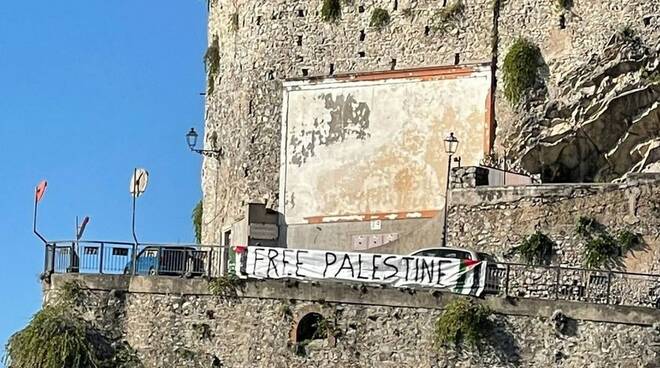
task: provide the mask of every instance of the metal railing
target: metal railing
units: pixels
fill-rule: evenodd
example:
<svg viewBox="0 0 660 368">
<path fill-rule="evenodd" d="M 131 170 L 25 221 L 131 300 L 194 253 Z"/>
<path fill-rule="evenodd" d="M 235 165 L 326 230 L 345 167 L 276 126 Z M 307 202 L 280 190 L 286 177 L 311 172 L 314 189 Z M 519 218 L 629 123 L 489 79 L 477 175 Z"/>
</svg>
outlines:
<svg viewBox="0 0 660 368">
<path fill-rule="evenodd" d="M 225 247 L 216 245 L 166 244 L 140 244 L 136 247 L 134 243 L 97 241 L 57 241 L 46 244 L 45 261 L 45 271 L 51 273 L 120 274 L 143 275 L 197 276 L 214 277 L 227 274 L 233 270 L 235 253 Z M 602 304 L 640 306 L 660 308 L 660 274 L 648 274 L 628 272 L 547 266 L 535 266 L 513 263 L 497 263 L 489 262 L 486 271 L 485 293 L 506 297 L 530 298 L 575 301 Z"/>
<path fill-rule="evenodd" d="M 487 268 L 486 292 L 502 296 L 573 301 L 601 304 L 640 306 L 660 308 L 660 274 L 650 274 L 616 271 L 575 268 L 543 266 L 532 266 L 524 264 L 508 263 L 503 263 Z"/>
<path fill-rule="evenodd" d="M 48 273 L 120 274 L 139 275 L 207 276 L 213 276 L 224 275 L 230 265 L 229 251 L 227 247 L 212 245 L 170 244 L 141 243 L 137 245 L 125 242 L 93 241 L 57 241 L 46 244 L 45 250 L 44 270 Z"/>
</svg>

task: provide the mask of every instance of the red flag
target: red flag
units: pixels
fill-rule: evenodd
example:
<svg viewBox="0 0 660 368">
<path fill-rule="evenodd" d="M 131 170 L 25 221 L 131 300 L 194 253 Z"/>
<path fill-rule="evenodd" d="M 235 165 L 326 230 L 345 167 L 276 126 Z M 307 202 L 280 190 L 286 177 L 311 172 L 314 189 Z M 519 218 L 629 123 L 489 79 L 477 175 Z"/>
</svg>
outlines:
<svg viewBox="0 0 660 368">
<path fill-rule="evenodd" d="M 463 262 L 465 267 L 468 267 L 481 262 L 481 261 L 474 260 L 470 259 L 464 259 Z"/>
<path fill-rule="evenodd" d="M 38 203 L 41 200 L 45 193 L 47 186 L 47 182 L 46 180 L 42 180 L 37 186 L 35 190 L 35 199 Z"/>
</svg>

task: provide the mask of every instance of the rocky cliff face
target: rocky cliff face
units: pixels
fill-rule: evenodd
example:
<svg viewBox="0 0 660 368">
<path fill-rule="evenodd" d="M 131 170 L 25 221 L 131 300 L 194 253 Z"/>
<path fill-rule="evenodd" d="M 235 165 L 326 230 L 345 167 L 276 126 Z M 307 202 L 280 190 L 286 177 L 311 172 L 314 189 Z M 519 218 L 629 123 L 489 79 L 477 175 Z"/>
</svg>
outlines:
<svg viewBox="0 0 660 368">
<path fill-rule="evenodd" d="M 632 172 L 660 171 L 660 41 L 653 45 L 645 44 L 627 29 L 612 35 L 605 49 L 578 65 L 555 65 L 548 72 L 553 74 L 557 85 L 547 89 L 544 84 L 537 85 L 535 89 L 519 107 L 518 115 L 522 121 L 509 132 L 509 157 L 516 157 L 521 167 L 532 173 L 540 173 L 545 182 L 612 181 Z"/>
</svg>

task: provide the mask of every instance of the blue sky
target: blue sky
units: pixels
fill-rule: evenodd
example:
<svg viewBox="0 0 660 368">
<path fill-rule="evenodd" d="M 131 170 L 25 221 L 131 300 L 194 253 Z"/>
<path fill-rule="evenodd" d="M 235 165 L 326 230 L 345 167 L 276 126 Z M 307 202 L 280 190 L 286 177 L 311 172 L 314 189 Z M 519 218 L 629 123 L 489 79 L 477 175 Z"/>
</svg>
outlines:
<svg viewBox="0 0 660 368">
<path fill-rule="evenodd" d="M 43 266 L 43 246 L 31 232 L 34 186 L 42 179 L 48 179 L 49 186 L 40 208 L 40 229 L 49 238 L 63 239 L 73 237 L 75 216 L 91 216 L 85 239 L 131 240 L 129 180 L 133 167 L 146 167 L 150 173 L 149 189 L 138 203 L 138 235 L 141 240 L 157 242 L 190 242 L 194 239 L 190 217 L 192 207 L 200 197 L 200 156 L 188 152 L 184 136 L 191 125 L 202 131 L 204 111 L 204 69 L 202 61 L 206 43 L 206 0 L 200 0 L 84 0 L 50 1 L 1 0 L 0 5 L 0 157 L 0 324 L 0 342 L 3 348 L 8 336 L 23 327 L 40 306 L 41 294 L 38 276 Z"/>
</svg>

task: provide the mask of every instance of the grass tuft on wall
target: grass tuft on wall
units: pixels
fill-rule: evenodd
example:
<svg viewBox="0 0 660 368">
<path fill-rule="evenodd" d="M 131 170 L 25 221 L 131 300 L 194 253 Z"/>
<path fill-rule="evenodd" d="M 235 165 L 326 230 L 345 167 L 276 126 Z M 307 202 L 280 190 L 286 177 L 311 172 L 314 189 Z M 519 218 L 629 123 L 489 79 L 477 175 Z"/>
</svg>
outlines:
<svg viewBox="0 0 660 368">
<path fill-rule="evenodd" d="M 540 65 L 541 53 L 539 48 L 528 40 L 524 38 L 519 38 L 510 48 L 503 62 L 503 70 L 504 94 L 508 101 L 515 105 L 519 103 L 525 92 L 533 87 L 538 74 L 538 70 Z"/>
<path fill-rule="evenodd" d="M 209 95 L 213 94 L 214 90 L 215 80 L 219 72 L 220 66 L 220 51 L 219 40 L 217 36 L 214 36 L 212 42 L 208 47 L 204 57 L 204 60 L 207 73 L 207 94 Z"/>
<path fill-rule="evenodd" d="M 341 5 L 340 0 L 324 0 L 321 11 L 321 15 L 322 19 L 326 22 L 334 22 L 338 21 L 341 17 Z"/>
<path fill-rule="evenodd" d="M 465 7 L 464 3 L 460 0 L 458 0 L 450 4 L 438 11 L 434 13 L 433 18 L 432 16 L 433 28 L 436 30 L 445 31 L 449 25 L 459 20 L 463 13 L 464 13 Z"/>
<path fill-rule="evenodd" d="M 388 11 L 382 8 L 375 8 L 371 15 L 370 23 L 370 27 L 373 27 L 380 31 L 389 24 L 391 19 Z"/>
</svg>

